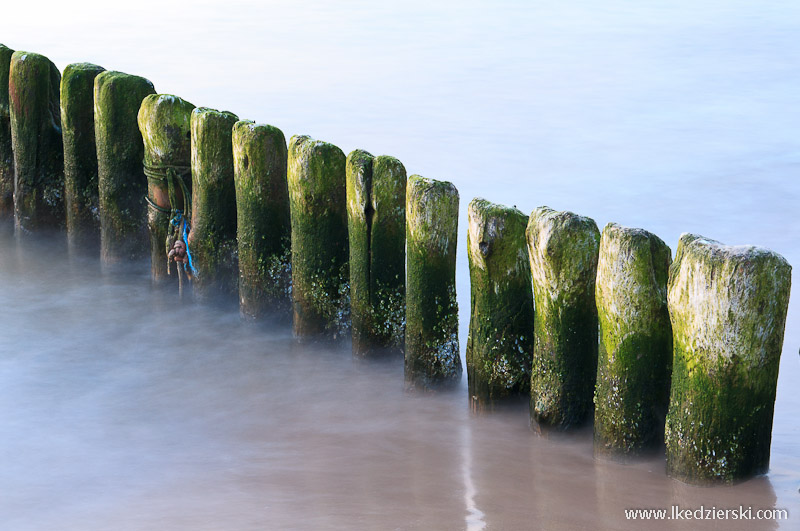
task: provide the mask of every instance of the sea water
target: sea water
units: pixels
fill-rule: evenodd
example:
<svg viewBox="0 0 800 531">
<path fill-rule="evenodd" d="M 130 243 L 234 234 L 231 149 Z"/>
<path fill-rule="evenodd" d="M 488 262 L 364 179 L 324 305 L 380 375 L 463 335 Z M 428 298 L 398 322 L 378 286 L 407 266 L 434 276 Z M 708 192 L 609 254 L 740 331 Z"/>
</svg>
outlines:
<svg viewBox="0 0 800 531">
<path fill-rule="evenodd" d="M 800 514 L 800 299 L 791 299 L 778 384 L 769 474 L 732 487 L 694 488 L 667 478 L 662 454 L 626 465 L 593 460 L 591 430 L 546 440 L 530 432 L 526 407 L 477 418 L 469 413 L 465 383 L 454 393 L 415 396 L 404 393 L 401 359 L 378 364 L 353 363 L 347 347 L 298 346 L 283 325 L 247 326 L 234 310 L 200 306 L 150 287 L 147 263 L 104 274 L 95 257 L 68 257 L 62 237 L 38 238 L 19 244 L 5 232 L 0 245 L 0 530 L 195 529 L 793 529 Z M 466 255 L 466 205 L 474 196 L 516 206 L 526 213 L 541 204 L 590 216 L 601 226 L 611 221 L 652 231 L 674 248 L 681 232 L 693 232 L 731 244 L 759 244 L 781 253 L 796 269 L 800 264 L 800 135 L 799 4 L 792 2 L 707 1 L 445 2 L 147 2 L 120 5 L 22 2 L 0 8 L 0 41 L 14 49 L 44 53 L 60 67 L 84 60 L 152 79 L 157 91 L 280 127 L 286 135 L 307 134 L 341 147 L 397 156 L 412 173 L 454 182 L 461 194 L 457 279 L 463 360 L 469 313 L 469 279 Z M 789 521 L 626 521 L 625 508 L 688 509 L 787 509 Z"/>
</svg>

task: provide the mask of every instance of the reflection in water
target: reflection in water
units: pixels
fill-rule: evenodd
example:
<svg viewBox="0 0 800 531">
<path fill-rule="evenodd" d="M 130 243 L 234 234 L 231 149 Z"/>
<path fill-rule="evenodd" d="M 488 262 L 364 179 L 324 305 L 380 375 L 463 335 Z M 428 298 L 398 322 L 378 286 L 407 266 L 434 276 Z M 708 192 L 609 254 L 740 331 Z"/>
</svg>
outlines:
<svg viewBox="0 0 800 531">
<path fill-rule="evenodd" d="M 464 484 L 464 499 L 467 513 L 465 517 L 466 530 L 471 531 L 478 531 L 486 528 L 486 523 L 484 520 L 484 514 L 477 506 L 475 502 L 476 490 L 472 476 L 472 463 L 473 459 L 472 446 L 472 436 L 469 422 L 465 422 L 462 426 L 461 430 L 462 460 L 462 472 Z"/>
</svg>

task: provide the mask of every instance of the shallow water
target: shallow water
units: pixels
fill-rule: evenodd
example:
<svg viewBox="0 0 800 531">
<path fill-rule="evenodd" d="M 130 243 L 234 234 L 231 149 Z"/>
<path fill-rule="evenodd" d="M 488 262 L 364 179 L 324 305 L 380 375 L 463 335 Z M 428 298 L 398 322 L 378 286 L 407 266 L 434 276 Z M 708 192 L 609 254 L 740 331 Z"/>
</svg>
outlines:
<svg viewBox="0 0 800 531">
<path fill-rule="evenodd" d="M 16 3 L 2 8 L 0 43 L 49 55 L 61 69 L 70 62 L 89 61 L 150 78 L 158 90 L 281 127 L 287 136 L 303 133 L 338 144 L 346 153 L 355 148 L 398 156 L 412 173 L 453 181 L 461 192 L 458 286 L 462 349 L 465 344 L 470 294 L 465 247 L 466 202 L 478 195 L 528 211 L 542 204 L 591 216 L 602 226 L 610 221 L 652 230 L 674 248 L 681 231 L 696 232 L 728 243 L 764 245 L 800 265 L 800 173 L 798 75 L 800 4 L 789 1 L 627 2 L 485 2 L 433 3 L 414 0 L 393 5 L 362 1 L 285 4 L 137 2 L 126 6 L 79 9 L 73 4 Z M 414 397 L 402 392 L 402 363 L 354 365 L 347 351 L 295 346 L 286 327 L 244 327 L 235 313 L 179 304 L 174 295 L 150 291 L 146 263 L 123 275 L 103 276 L 95 260 L 70 261 L 58 243 L 19 249 L 4 236 L 0 247 L 0 529 L 253 529 L 278 528 L 415 529 L 505 529 L 646 528 L 624 522 L 623 508 L 647 507 L 788 508 L 787 530 L 800 515 L 800 326 L 800 301 L 795 295 L 790 305 L 777 397 L 770 474 L 732 488 L 697 489 L 665 478 L 663 457 L 626 465 L 593 461 L 589 432 L 557 440 L 540 439 L 528 431 L 526 409 L 479 418 L 470 417 L 464 386 L 455 394 Z M 770 529 L 777 523 L 726 521 L 725 528 Z M 651 522 L 653 529 L 691 529 L 697 522 Z"/>
</svg>

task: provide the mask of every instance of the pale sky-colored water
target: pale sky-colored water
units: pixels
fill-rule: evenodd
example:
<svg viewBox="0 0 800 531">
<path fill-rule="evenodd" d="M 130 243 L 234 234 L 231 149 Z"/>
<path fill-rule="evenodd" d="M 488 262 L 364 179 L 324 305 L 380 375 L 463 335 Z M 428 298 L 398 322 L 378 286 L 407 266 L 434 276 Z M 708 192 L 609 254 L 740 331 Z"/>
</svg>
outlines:
<svg viewBox="0 0 800 531">
<path fill-rule="evenodd" d="M 469 301 L 465 246 L 466 204 L 477 195 L 528 211 L 543 204 L 593 217 L 600 227 L 611 221 L 652 230 L 674 248 L 681 231 L 695 232 L 732 244 L 759 244 L 780 252 L 797 268 L 799 262 L 800 146 L 799 4 L 792 2 L 707 1 L 511 2 L 411 2 L 134 2 L 120 6 L 26 1 L 0 7 L 0 41 L 12 48 L 43 53 L 61 67 L 84 60 L 149 78 L 159 91 L 280 127 L 286 135 L 306 134 L 338 144 L 346 153 L 356 148 L 397 156 L 411 173 L 454 181 L 462 196 L 458 275 L 462 350 L 465 343 Z M 4 241 L 0 319 L 4 332 L 0 348 L 16 353 L 2 364 L 0 401 L 10 413 L 0 424 L 0 453 L 18 457 L 0 468 L 0 514 L 7 513 L 18 528 L 116 528 L 202 528 L 257 528 L 267 522 L 281 527 L 458 528 L 482 520 L 491 528 L 546 527 L 559 513 L 587 527 L 618 527 L 620 507 L 636 506 L 637 499 L 666 506 L 678 487 L 663 477 L 663 462 L 630 469 L 592 462 L 590 439 L 578 437 L 560 446 L 528 435 L 525 415 L 478 421 L 467 416 L 465 397 L 418 400 L 401 396 L 397 366 L 356 372 L 342 353 L 327 354 L 325 364 L 288 358 L 286 331 L 248 332 L 234 349 L 226 332 L 213 334 L 195 321 L 167 326 L 172 309 L 150 310 L 145 276 L 92 287 L 92 276 L 42 264 L 41 268 L 12 267 Z M 795 390 L 800 380 L 800 301 L 791 300 L 776 405 L 771 472 L 764 481 L 695 495 L 737 505 L 753 498 L 800 515 L 800 398 Z M 191 360 L 166 352 L 143 355 L 154 325 L 198 339 Z M 238 328 L 234 317 L 195 310 L 201 323 Z M 94 309 L 90 302 L 108 291 L 131 302 Z M 289 376 L 275 383 L 266 355 L 269 350 Z M 356 478 L 339 484 L 333 477 L 350 469 Z M 332 377 L 297 372 L 331 370 Z M 572 509 L 571 492 L 585 502 Z M 352 387 L 376 396 L 373 404 Z"/>
</svg>

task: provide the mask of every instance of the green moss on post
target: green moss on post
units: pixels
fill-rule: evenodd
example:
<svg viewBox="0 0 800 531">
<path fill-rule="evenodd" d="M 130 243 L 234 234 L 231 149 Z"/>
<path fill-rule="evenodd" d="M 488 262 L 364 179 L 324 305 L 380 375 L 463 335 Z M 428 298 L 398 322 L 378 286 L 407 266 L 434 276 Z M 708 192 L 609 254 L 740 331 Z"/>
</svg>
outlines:
<svg viewBox="0 0 800 531">
<path fill-rule="evenodd" d="M 153 282 L 157 284 L 167 282 L 170 278 L 177 283 L 177 274 L 168 277 L 166 240 L 170 223 L 170 203 L 167 178 L 168 173 L 175 179 L 182 179 L 187 188 L 191 188 L 191 142 L 190 119 L 194 105 L 177 96 L 164 94 L 155 94 L 144 97 L 137 117 L 139 130 L 144 142 L 144 165 L 146 169 L 148 202 L 147 223 L 150 235 L 151 275 Z M 175 206 L 183 210 L 183 197 L 179 183 L 173 183 L 179 204 Z M 174 263 L 170 267 L 174 270 Z"/>
<path fill-rule="evenodd" d="M 14 186 L 14 173 L 9 101 L 9 75 L 11 59 L 14 51 L 4 45 L 0 44 L 0 224 L 4 224 L 14 216 L 13 198 Z"/>
<path fill-rule="evenodd" d="M 518 210 L 477 198 L 469 204 L 468 250 L 471 290 L 471 313 L 466 355 L 470 401 L 474 410 L 491 409 L 505 400 L 528 395 L 530 387 L 534 313 L 530 268 L 525 235 L 528 217 Z"/>
<path fill-rule="evenodd" d="M 453 184 L 414 175 L 408 178 L 406 200 L 407 281 L 406 290 L 405 382 L 408 390 L 454 386 L 459 382 L 462 370 L 459 352 L 458 333 L 458 319 L 455 283 L 456 252 L 459 194 Z"/>
<path fill-rule="evenodd" d="M 193 110 L 191 117 L 191 152 L 192 186 L 191 229 L 187 243 L 193 258 L 193 263 L 196 273 L 194 280 L 194 292 L 200 299 L 238 300 L 238 266 L 236 262 L 237 248 L 237 222 L 232 135 L 233 126 L 240 119 L 232 113 L 201 107 Z"/>
<path fill-rule="evenodd" d="M 350 275 L 353 351 L 354 357 L 365 358 L 403 352 L 405 309 L 405 205 L 406 172 L 399 160 L 384 155 L 377 158 L 362 150 L 355 150 L 347 158 L 347 203 L 350 255 Z"/>
<path fill-rule="evenodd" d="M 774 403 L 791 282 L 791 266 L 777 253 L 754 246 L 728 246 L 691 234 L 683 234 L 679 241 L 675 259 L 669 271 L 668 300 L 673 337 L 673 363 L 670 401 L 665 431 L 668 475 L 690 483 L 732 483 L 766 472 L 768 468 Z"/>
<path fill-rule="evenodd" d="M 530 259 L 535 308 L 534 325 L 534 349 L 532 369 L 530 410 L 532 427 L 541 433 L 551 429 L 561 430 L 582 424 L 590 417 L 597 370 L 598 336 L 597 310 L 595 306 L 595 282 L 600 235 L 598 228 L 592 219 L 567 212 L 557 212 L 547 207 L 541 207 L 532 211 L 526 231 Z"/>
<path fill-rule="evenodd" d="M 139 259 L 146 256 L 147 244 L 145 198 L 147 184 L 142 165 L 144 150 L 142 136 L 137 125 L 137 117 L 143 98 L 156 92 L 152 83 L 144 78 L 115 71 L 105 71 L 96 76 L 94 86 L 95 132 L 98 166 L 99 209 L 101 228 L 101 258 L 104 264 L 112 264 L 125 260 Z"/>
<path fill-rule="evenodd" d="M 245 318 L 259 319 L 272 315 L 288 318 L 291 314 L 291 226 L 287 177 L 287 148 L 285 138 L 280 129 L 247 121 L 239 121 L 234 125 L 232 134 L 236 199 L 239 276 L 239 291 L 240 311 Z"/>
<path fill-rule="evenodd" d="M 100 237 L 98 186 L 98 170 L 94 120 L 94 78 L 105 69 L 90 63 L 76 63 L 66 66 L 61 81 L 61 116 L 64 157 L 66 223 L 69 246 L 71 250 L 82 250 L 86 251 L 99 249 Z"/>
<path fill-rule="evenodd" d="M 39 54 L 18 51 L 13 53 L 10 64 L 8 86 L 12 143 L 15 173 L 14 205 L 17 234 L 45 228 L 62 228 L 65 220 L 63 195 L 64 183 L 59 93 L 60 73 L 50 60 Z"/>
<path fill-rule="evenodd" d="M 600 331 L 594 422 L 594 454 L 621 457 L 638 454 L 658 448 L 663 440 L 664 421 L 668 405 L 672 356 L 672 338 L 667 305 L 667 279 L 671 256 L 670 248 L 658 237 L 644 230 L 624 227 L 610 223 L 603 230 L 600 246 L 595 295 Z"/>
<path fill-rule="evenodd" d="M 331 144 L 314 140 L 306 136 L 295 136 L 290 139 L 288 151 L 288 181 L 291 215 L 292 259 L 292 290 L 295 336 L 300 339 L 319 337 L 338 338 L 349 328 L 348 246 L 346 200 L 345 155 L 339 148 Z"/>
</svg>

